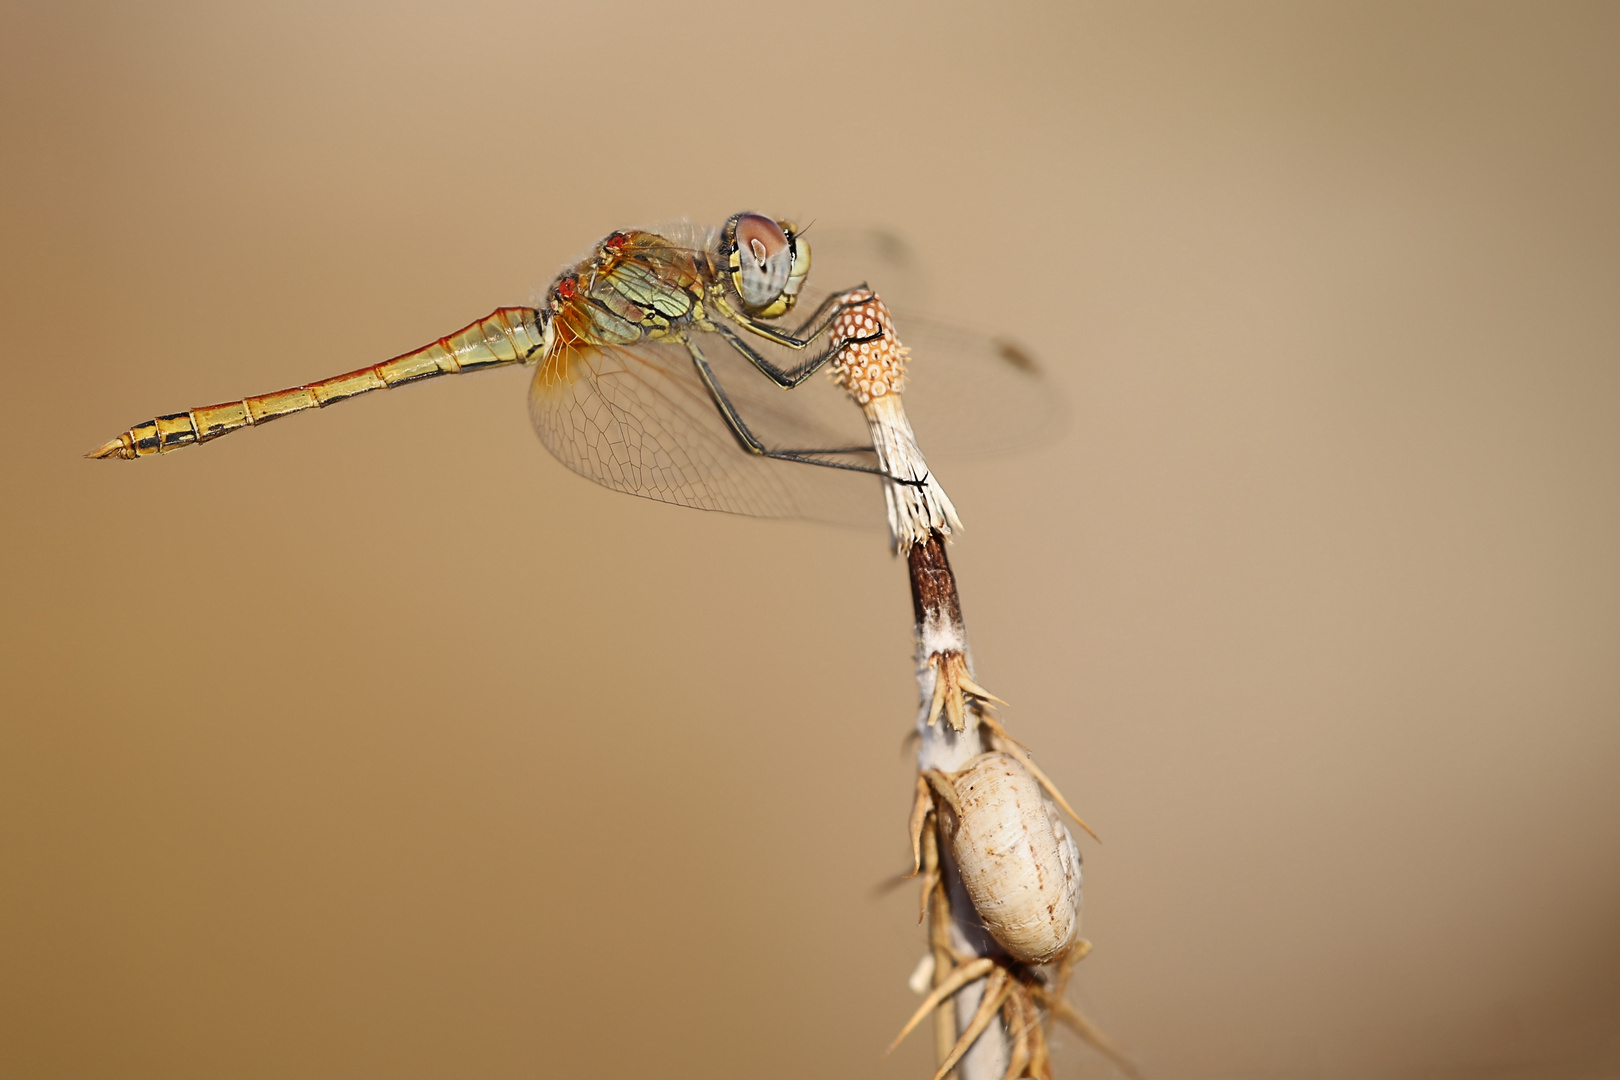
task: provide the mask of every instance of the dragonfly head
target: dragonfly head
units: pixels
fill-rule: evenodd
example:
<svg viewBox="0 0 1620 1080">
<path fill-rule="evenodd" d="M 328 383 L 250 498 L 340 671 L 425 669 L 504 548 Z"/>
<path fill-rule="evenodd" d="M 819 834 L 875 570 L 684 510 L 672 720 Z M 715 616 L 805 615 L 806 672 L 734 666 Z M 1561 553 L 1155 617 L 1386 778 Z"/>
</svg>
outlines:
<svg viewBox="0 0 1620 1080">
<path fill-rule="evenodd" d="M 750 315 L 762 318 L 775 318 L 791 309 L 810 270 L 810 248 L 798 235 L 797 225 L 789 221 L 778 221 L 756 213 L 740 213 L 726 223 L 722 244 L 732 284 Z"/>
</svg>

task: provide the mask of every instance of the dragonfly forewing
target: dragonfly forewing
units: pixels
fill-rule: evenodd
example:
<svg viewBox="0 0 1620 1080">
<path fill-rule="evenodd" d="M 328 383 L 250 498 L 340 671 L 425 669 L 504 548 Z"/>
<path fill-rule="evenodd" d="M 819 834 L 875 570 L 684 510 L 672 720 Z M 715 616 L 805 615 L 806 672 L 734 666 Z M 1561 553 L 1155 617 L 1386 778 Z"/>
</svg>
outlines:
<svg viewBox="0 0 1620 1080">
<path fill-rule="evenodd" d="M 883 506 L 877 477 L 776 460 L 747 452 L 723 417 L 683 342 L 649 342 L 635 347 L 581 346 L 568 350 L 565 365 L 572 378 L 544 378 L 538 373 L 530 392 L 531 419 L 543 444 L 570 469 L 614 490 L 683 506 L 762 517 L 803 518 L 855 524 L 872 522 Z M 742 382 L 745 414 L 757 419 L 774 440 L 779 434 L 765 413 L 752 408 L 762 384 L 786 406 L 793 391 L 782 391 L 751 369 Z M 844 410 L 858 421 L 859 413 L 847 404 Z"/>
</svg>

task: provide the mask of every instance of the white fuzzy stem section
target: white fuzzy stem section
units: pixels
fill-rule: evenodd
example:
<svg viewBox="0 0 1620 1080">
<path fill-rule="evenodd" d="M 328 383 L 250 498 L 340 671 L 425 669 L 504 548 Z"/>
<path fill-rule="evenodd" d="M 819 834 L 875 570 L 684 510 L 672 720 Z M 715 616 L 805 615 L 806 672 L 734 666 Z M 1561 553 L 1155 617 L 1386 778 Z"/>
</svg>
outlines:
<svg viewBox="0 0 1620 1080">
<path fill-rule="evenodd" d="M 971 759 L 986 751 L 977 711 L 971 708 L 965 710 L 965 729 L 958 733 L 942 720 L 930 726 L 926 723 L 936 681 L 939 677 L 938 669 L 928 662 L 933 652 L 926 637 L 918 646 L 917 675 L 921 703 L 916 725 L 920 740 L 917 759 L 919 771 L 934 769 L 948 773 L 959 772 Z"/>
<path fill-rule="evenodd" d="M 927 612 L 923 626 L 918 627 L 917 672 L 920 704 L 916 727 L 920 738 L 917 759 L 919 770 L 937 769 L 950 774 L 961 770 L 968 762 L 988 749 L 976 709 L 966 709 L 964 730 L 958 733 L 941 721 L 930 727 L 926 721 L 939 670 L 928 659 L 938 651 L 967 651 L 962 624 L 937 612 Z M 952 946 L 965 953 L 985 956 L 996 950 L 993 940 L 978 923 L 977 914 L 948 851 L 940 851 L 942 876 L 950 899 L 952 923 L 949 929 Z M 1009 1042 L 1000 1016 L 996 1017 L 953 1070 L 957 1080 L 1002 1080 L 1010 1058 Z M 966 985 L 953 999 L 957 1033 L 965 1029 L 982 1000 L 986 982 L 982 979 Z"/>
<path fill-rule="evenodd" d="M 872 399 L 862 406 L 869 425 L 879 465 L 888 476 L 921 483 L 909 484 L 886 481 L 884 487 L 891 536 L 897 551 L 905 551 L 935 531 L 947 536 L 963 527 L 952 503 L 929 469 L 916 441 L 898 393 L 890 393 Z"/>
</svg>

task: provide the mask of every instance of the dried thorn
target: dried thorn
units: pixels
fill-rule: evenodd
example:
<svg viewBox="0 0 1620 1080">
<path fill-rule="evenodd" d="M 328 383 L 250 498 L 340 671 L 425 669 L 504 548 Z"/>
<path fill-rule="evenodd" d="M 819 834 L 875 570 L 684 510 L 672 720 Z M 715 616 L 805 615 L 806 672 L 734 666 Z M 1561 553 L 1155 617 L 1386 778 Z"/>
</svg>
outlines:
<svg viewBox="0 0 1620 1080">
<path fill-rule="evenodd" d="M 1062 1000 L 1066 993 L 1068 983 L 1076 966 L 1089 955 L 1093 948 L 1092 943 L 1087 939 L 1080 937 L 1058 961 L 1056 971 L 1048 984 L 1044 987 L 1037 987 L 1036 993 L 1042 1004 L 1048 1005 L 1052 1002 Z"/>
<path fill-rule="evenodd" d="M 972 961 L 977 958 L 976 954 L 958 949 L 953 946 L 947 950 L 955 963 L 967 963 Z"/>
<path fill-rule="evenodd" d="M 1085 1041 L 1107 1057 L 1132 1080 L 1145 1080 L 1142 1074 L 1119 1046 L 1086 1017 L 1064 1001 L 1053 1002 L 1052 1009 L 1053 1016 L 1064 1022 Z"/>
<path fill-rule="evenodd" d="M 1102 843 L 1100 837 L 1073 809 L 1059 790 L 1039 767 L 1025 753 L 1023 762 L 1037 781 L 1069 816 L 1088 834 L 1098 843 Z"/>
<path fill-rule="evenodd" d="M 988 709 L 984 709 L 980 711 L 981 722 L 985 724 L 998 739 L 1012 744 L 1028 753 L 1030 749 L 1018 740 L 1012 737 Z"/>
<path fill-rule="evenodd" d="M 1003 1007 L 1003 1020 L 1006 1025 L 1009 1035 L 1016 1036 L 1028 1030 L 1029 1024 L 1035 1017 L 1034 1007 L 1030 1000 L 1027 987 L 1016 981 Z"/>
<path fill-rule="evenodd" d="M 940 880 L 940 873 L 937 867 L 932 867 L 924 874 L 923 887 L 921 895 L 918 923 L 921 924 L 926 916 L 929 899 Z"/>
<path fill-rule="evenodd" d="M 959 963 L 969 962 L 969 958 L 962 958 L 949 941 L 948 922 L 950 915 L 949 903 L 943 884 L 936 878 L 931 900 L 936 904 L 930 924 L 930 946 Z"/>
<path fill-rule="evenodd" d="M 945 710 L 948 721 L 953 731 L 960 732 L 965 731 L 965 715 L 962 695 L 953 688 L 947 695 L 945 703 Z"/>
<path fill-rule="evenodd" d="M 917 779 L 915 800 L 909 825 L 911 843 L 914 859 L 914 865 L 910 876 L 914 877 L 920 871 L 922 863 L 921 846 L 921 836 L 928 814 L 932 808 L 932 800 L 928 782 L 920 774 Z"/>
<path fill-rule="evenodd" d="M 938 655 L 930 656 L 929 665 L 935 669 L 936 677 L 926 724 L 930 728 L 935 726 L 946 703 L 948 679 L 943 664 L 938 662 Z"/>
<path fill-rule="evenodd" d="M 1089 939 L 1078 938 L 1061 960 L 1058 973 L 1060 978 L 1065 981 L 1073 974 L 1073 969 L 1089 955 L 1093 949 L 1093 944 Z"/>
<path fill-rule="evenodd" d="M 1023 994 L 1015 991 L 1008 996 L 1003 1012 L 1003 1019 L 1012 1040 L 1008 1067 L 1002 1080 L 1021 1080 L 1032 1056 L 1031 1043 L 1031 1028 L 1038 1028 L 1038 1021 L 1033 1015 L 1033 1009 L 1026 1010 L 1027 1000 Z"/>
<path fill-rule="evenodd" d="M 931 1026 L 933 1030 L 933 1058 L 936 1062 L 944 1060 L 949 1054 L 957 1038 L 956 1023 L 956 1008 L 949 1006 L 941 1006 L 934 1011 Z M 941 971 L 950 966 L 948 954 L 936 952 L 936 978 Z M 961 1080 L 953 1074 L 952 1080 Z"/>
<path fill-rule="evenodd" d="M 1032 1045 L 1028 1073 L 1037 1080 L 1053 1080 L 1044 1026 L 1037 1022 L 1031 1034 Z"/>
<path fill-rule="evenodd" d="M 983 998 L 978 1009 L 953 1048 L 951 1053 L 935 1075 L 934 1080 L 942 1080 L 953 1068 L 995 1017 L 1013 987 L 1005 968 L 996 967 L 987 979 Z"/>
<path fill-rule="evenodd" d="M 915 877 L 915 873 L 899 872 L 883 879 L 872 887 L 870 895 L 874 899 L 880 898 L 896 890 Z"/>
<path fill-rule="evenodd" d="M 942 772 L 936 769 L 928 769 L 921 774 L 945 803 L 949 806 L 959 819 L 962 814 L 962 809 L 957 797 L 955 790 L 948 777 Z"/>
<path fill-rule="evenodd" d="M 991 701 L 1004 707 L 1011 707 L 1008 703 L 987 691 L 963 671 L 957 675 L 957 683 L 960 688 L 980 699 Z"/>
<path fill-rule="evenodd" d="M 985 974 L 995 965 L 990 958 L 980 958 L 953 969 L 928 995 L 883 1055 L 888 1056 L 925 1017 L 964 985 Z"/>
<path fill-rule="evenodd" d="M 1010 1055 L 1008 1068 L 1004 1075 L 1002 1080 L 1019 1080 L 1026 1075 L 1026 1071 L 1031 1055 L 1028 1036 L 1027 1032 L 1023 1032 L 1014 1041 Z"/>
</svg>

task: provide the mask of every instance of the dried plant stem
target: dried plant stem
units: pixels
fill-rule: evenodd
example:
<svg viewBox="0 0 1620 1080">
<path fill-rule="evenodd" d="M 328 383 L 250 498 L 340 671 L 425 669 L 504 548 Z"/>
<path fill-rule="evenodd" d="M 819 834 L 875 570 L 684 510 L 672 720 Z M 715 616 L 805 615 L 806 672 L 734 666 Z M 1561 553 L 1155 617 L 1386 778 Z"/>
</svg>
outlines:
<svg viewBox="0 0 1620 1080">
<path fill-rule="evenodd" d="M 1090 946 L 1077 937 L 1081 858 L 1053 802 L 1090 833 L 1054 785 L 988 711 L 988 703 L 1002 704 L 972 677 L 957 585 L 945 554 L 945 539 L 962 525 L 951 502 L 923 458 L 900 402 L 909 352 L 898 340 L 885 305 L 864 286 L 846 293 L 828 337 L 837 354 L 828 371 L 862 409 L 872 434 L 872 448 L 883 476 L 892 540 L 906 557 L 916 623 L 918 688 L 918 777 L 910 822 L 914 875 L 922 874 L 921 918 L 928 919 L 933 987 L 895 1040 L 895 1046 L 931 1013 L 935 1016 L 936 1080 L 1015 1080 L 1026 1076 L 1052 1080 L 1042 1014 L 1058 1012 L 1094 1045 L 1117 1058 L 1117 1048 L 1051 992 L 1054 980 L 1042 965 L 1057 960 L 1059 995 L 1072 965 Z"/>
<path fill-rule="evenodd" d="M 1143 1074 L 1139 1071 L 1123 1049 L 1086 1017 L 1061 999 L 1053 1000 L 1051 1007 L 1053 1016 L 1066 1024 L 1084 1040 L 1113 1062 L 1131 1080 L 1144 1080 Z"/>
<path fill-rule="evenodd" d="M 943 535 L 931 530 L 923 540 L 910 545 L 906 552 L 919 640 L 918 673 L 920 701 L 918 764 L 920 771 L 956 772 L 987 749 L 977 709 L 958 706 L 962 719 L 960 731 L 953 723 L 930 722 L 939 681 L 945 678 L 945 667 L 934 658 L 948 653 L 965 659 L 965 633 L 955 581 L 946 556 Z M 957 956 L 970 965 L 996 951 L 992 939 L 982 930 L 948 854 L 941 851 L 935 828 L 922 829 L 921 843 L 930 885 L 930 940 L 934 957 L 934 986 L 937 992 L 959 967 Z M 1006 1031 L 993 1010 L 981 1010 L 987 989 L 985 976 L 978 976 L 954 993 L 955 1007 L 935 1009 L 935 1040 L 938 1065 L 953 1066 L 958 1080 L 1001 1080 L 1011 1058 Z M 952 1060 L 961 1036 L 976 1024 L 979 1030 L 975 1041 Z"/>
<path fill-rule="evenodd" d="M 1006 1080 L 1023 1076 L 1051 1076 L 1042 1013 L 1065 1024 L 1134 1080 L 1142 1077 L 1121 1047 L 1062 998 L 1075 965 L 1091 951 L 1090 941 L 1077 939 L 1049 973 L 1040 974 L 1010 958 L 989 934 L 971 900 L 948 850 L 941 846 L 938 817 L 953 805 L 946 775 L 961 772 L 986 751 L 999 750 L 1021 761 L 1040 785 L 1081 827 L 1091 832 L 1025 750 L 986 709 L 987 696 L 967 674 L 966 642 L 959 598 L 939 531 L 906 550 L 919 642 L 918 784 L 910 821 L 915 864 L 922 876 L 933 963 L 932 991 L 900 1035 L 908 1034 L 931 1009 L 935 1015 L 936 1080 Z M 945 693 L 956 698 L 960 725 L 943 721 L 953 710 L 939 707 L 940 685 L 954 665 L 940 661 L 941 652 L 953 653 L 963 673 Z"/>
<path fill-rule="evenodd" d="M 925 911 L 930 915 L 929 938 L 933 964 L 933 984 L 936 989 L 948 979 L 954 961 L 949 942 L 948 930 L 950 915 L 946 893 L 941 880 L 937 832 L 929 828 L 923 838 L 926 873 L 924 888 Z M 936 1062 L 943 1062 L 949 1054 L 957 1038 L 956 1026 L 951 1010 L 939 1008 L 934 1010 Z"/>
<path fill-rule="evenodd" d="M 981 957 L 958 966 L 936 982 L 933 989 L 891 1044 L 890 1052 L 930 1013 L 949 996 L 967 983 L 990 974 L 994 964 L 992 960 Z"/>
</svg>

